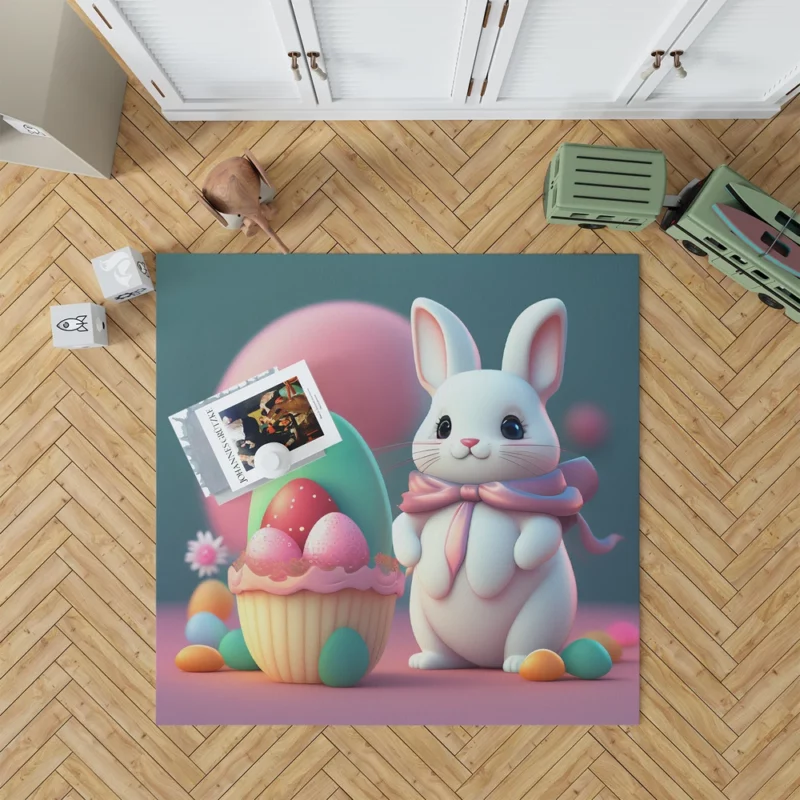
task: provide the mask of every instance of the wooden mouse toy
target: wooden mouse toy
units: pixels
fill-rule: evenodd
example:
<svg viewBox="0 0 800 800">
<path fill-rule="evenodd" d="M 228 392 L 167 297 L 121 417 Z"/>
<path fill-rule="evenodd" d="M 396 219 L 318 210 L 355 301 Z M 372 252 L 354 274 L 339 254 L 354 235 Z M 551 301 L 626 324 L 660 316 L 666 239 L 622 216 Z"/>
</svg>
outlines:
<svg viewBox="0 0 800 800">
<path fill-rule="evenodd" d="M 228 158 L 213 168 L 205 180 L 200 198 L 204 205 L 225 228 L 235 229 L 243 226 L 247 236 L 253 236 L 258 228 L 264 230 L 275 242 L 283 254 L 290 252 L 271 227 L 270 220 L 274 215 L 274 211 L 268 204 L 274 198 L 275 192 L 268 179 L 265 172 L 251 152 L 247 150 L 243 156 Z"/>
</svg>

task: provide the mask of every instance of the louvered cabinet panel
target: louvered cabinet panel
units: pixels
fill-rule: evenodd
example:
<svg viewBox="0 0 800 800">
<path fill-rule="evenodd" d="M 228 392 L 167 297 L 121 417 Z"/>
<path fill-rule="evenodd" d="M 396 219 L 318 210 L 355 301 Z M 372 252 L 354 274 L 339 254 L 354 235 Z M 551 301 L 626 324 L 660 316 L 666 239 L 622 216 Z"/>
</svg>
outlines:
<svg viewBox="0 0 800 800">
<path fill-rule="evenodd" d="M 691 43 L 683 44 L 680 38 L 674 45 L 676 49 L 686 49 L 681 61 L 688 75 L 681 80 L 674 69 L 670 70 L 649 97 L 650 101 L 717 100 L 728 98 L 749 101 L 765 100 L 783 86 L 787 92 L 800 81 L 800 44 L 798 38 L 800 27 L 800 0 L 727 0 Z"/>
<path fill-rule="evenodd" d="M 611 102 L 618 97 L 633 67 L 638 65 L 662 30 L 681 12 L 684 3 L 659 0 L 605 0 L 601 2 L 586 0 L 529 0 L 509 62 L 497 94 L 499 100 L 580 100 L 592 102 Z M 490 82 L 497 79 L 490 71 Z"/>
<path fill-rule="evenodd" d="M 103 0 L 77 0 L 86 12 L 147 88 L 167 107 L 202 105 L 253 108 L 275 105 L 290 106 L 304 100 L 301 83 L 294 79 L 287 53 L 296 48 L 286 43 L 269 0 Z M 309 87 L 305 96 L 314 96 Z"/>
<path fill-rule="evenodd" d="M 486 0 L 325 0 L 291 0 L 305 52 L 319 52 L 321 66 L 327 74 L 327 81 L 321 80 L 317 73 L 312 77 L 320 104 L 345 105 L 357 104 L 385 107 L 405 103 L 451 103 L 457 95 L 462 103 L 464 99 Z"/>
</svg>

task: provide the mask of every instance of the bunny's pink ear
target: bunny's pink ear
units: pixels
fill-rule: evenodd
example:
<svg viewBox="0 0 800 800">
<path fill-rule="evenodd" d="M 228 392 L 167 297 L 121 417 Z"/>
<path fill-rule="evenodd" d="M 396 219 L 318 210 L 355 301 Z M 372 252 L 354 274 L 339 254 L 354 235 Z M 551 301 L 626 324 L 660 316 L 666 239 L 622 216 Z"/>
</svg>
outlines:
<svg viewBox="0 0 800 800">
<path fill-rule="evenodd" d="M 547 299 L 528 307 L 516 320 L 508 336 L 503 355 L 502 369 L 517 375 L 530 383 L 544 402 L 557 390 L 561 382 L 563 372 L 566 338 L 566 309 L 562 301 L 557 299 Z"/>
<path fill-rule="evenodd" d="M 414 355 L 417 374 L 421 384 L 432 396 L 446 379 L 460 372 L 480 369 L 480 358 L 477 347 L 469 332 L 461 320 L 447 308 L 427 298 L 417 298 L 411 306 L 411 323 Z"/>
</svg>

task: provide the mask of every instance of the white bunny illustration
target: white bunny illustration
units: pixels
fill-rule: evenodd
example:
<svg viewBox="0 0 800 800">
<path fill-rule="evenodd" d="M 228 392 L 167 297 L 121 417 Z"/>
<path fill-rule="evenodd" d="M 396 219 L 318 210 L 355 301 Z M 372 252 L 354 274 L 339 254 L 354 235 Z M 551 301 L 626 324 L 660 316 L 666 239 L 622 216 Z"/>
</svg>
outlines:
<svg viewBox="0 0 800 800">
<path fill-rule="evenodd" d="M 430 299 L 418 298 L 411 307 L 414 358 L 420 383 L 432 396 L 431 408 L 415 436 L 412 453 L 416 467 L 393 527 L 393 546 L 400 564 L 414 569 L 410 601 L 410 616 L 413 632 L 421 651 L 410 658 L 409 666 L 422 669 L 449 669 L 479 666 L 518 672 L 524 657 L 540 647 L 558 651 L 568 636 L 576 612 L 577 592 L 572 568 L 561 533 L 577 523 L 584 546 L 594 553 L 608 552 L 620 538 L 615 533 L 603 540 L 596 540 L 577 510 L 596 492 L 597 475 L 586 458 L 561 463 L 558 438 L 544 406 L 562 382 L 566 335 L 566 308 L 559 299 L 547 299 L 530 306 L 517 318 L 508 335 L 500 370 L 481 370 L 479 352 L 467 328 L 454 313 Z"/>
</svg>

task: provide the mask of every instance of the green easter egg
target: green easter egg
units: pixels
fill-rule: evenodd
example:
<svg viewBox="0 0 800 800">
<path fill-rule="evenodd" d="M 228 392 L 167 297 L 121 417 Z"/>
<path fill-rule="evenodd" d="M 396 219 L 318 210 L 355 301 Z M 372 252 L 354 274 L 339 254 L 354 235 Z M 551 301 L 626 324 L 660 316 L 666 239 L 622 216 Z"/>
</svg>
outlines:
<svg viewBox="0 0 800 800">
<path fill-rule="evenodd" d="M 298 478 L 305 478 L 315 481 L 329 493 L 341 512 L 353 519 L 365 536 L 370 547 L 373 566 L 376 553 L 393 555 L 391 531 L 392 515 L 388 494 L 377 461 L 365 441 L 354 427 L 339 415 L 332 413 L 332 417 L 342 438 L 340 442 L 327 449 L 323 457 L 255 489 L 251 495 L 248 524 L 248 539 L 260 527 L 267 507 L 276 494 L 289 482 Z"/>
<path fill-rule="evenodd" d="M 258 665 L 252 657 L 246 644 L 241 629 L 235 629 L 228 632 L 220 642 L 219 649 L 226 665 L 232 669 L 239 670 L 259 670 Z"/>
<path fill-rule="evenodd" d="M 597 679 L 607 674 L 612 669 L 612 661 L 608 652 L 599 642 L 589 639 L 577 639 L 569 645 L 560 653 L 567 673 L 576 677 L 584 679 Z"/>
<path fill-rule="evenodd" d="M 334 631 L 326 641 L 320 653 L 318 665 L 319 675 L 323 684 L 333 687 L 352 687 L 366 674 L 369 664 L 369 653 L 367 645 L 358 632 L 351 628 L 343 627 Z"/>
</svg>

